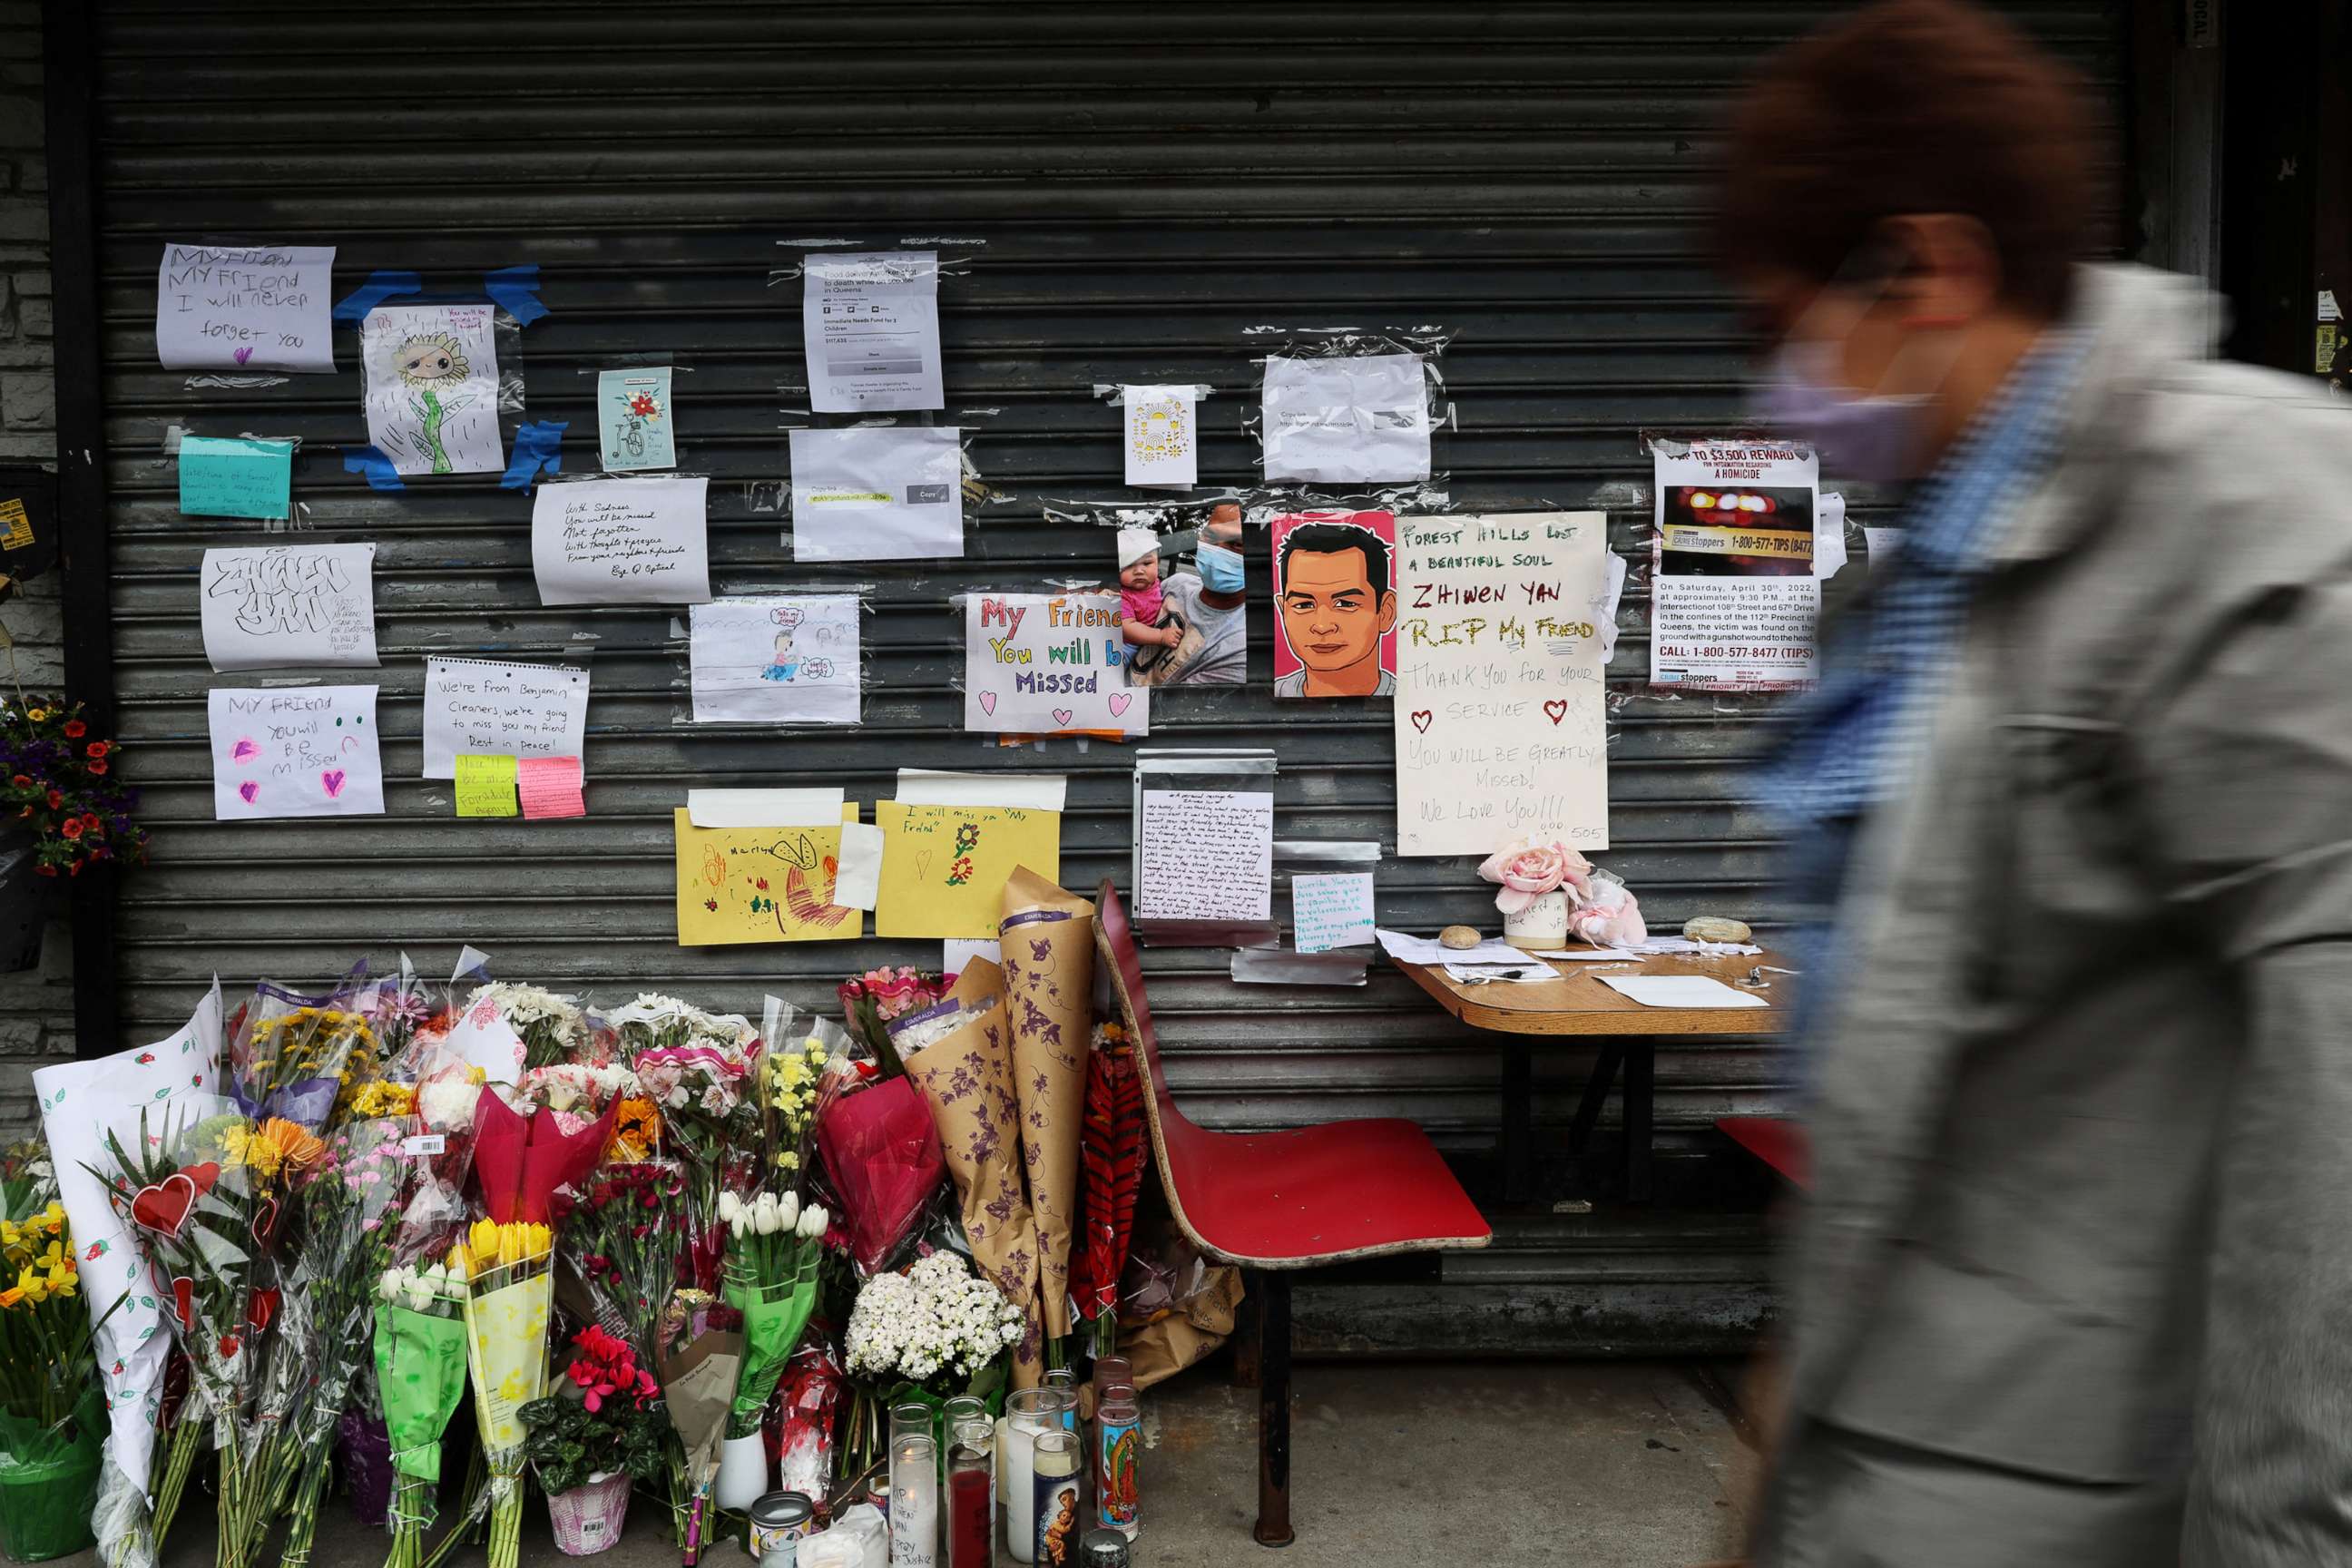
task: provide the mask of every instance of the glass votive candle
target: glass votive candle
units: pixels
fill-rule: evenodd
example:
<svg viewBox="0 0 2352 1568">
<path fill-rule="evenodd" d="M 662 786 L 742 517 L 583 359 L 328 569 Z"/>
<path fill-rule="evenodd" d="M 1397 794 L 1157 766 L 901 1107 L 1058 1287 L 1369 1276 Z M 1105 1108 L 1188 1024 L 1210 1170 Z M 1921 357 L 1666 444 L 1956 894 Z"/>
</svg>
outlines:
<svg viewBox="0 0 2352 1568">
<path fill-rule="evenodd" d="M 908 1433 L 891 1438 L 889 1568 L 936 1568 L 939 1534 L 939 1477 L 936 1444 L 928 1433 Z"/>
<path fill-rule="evenodd" d="M 982 1417 L 958 1426 L 948 1462 L 949 1568 L 992 1568 L 996 1521 L 993 1426 Z"/>
<path fill-rule="evenodd" d="M 1033 1466 L 1034 1561 L 1043 1563 L 1067 1563 L 1085 1528 L 1080 1516 L 1080 1443 L 1075 1433 L 1056 1428 L 1038 1434 L 1034 1440 Z"/>
</svg>

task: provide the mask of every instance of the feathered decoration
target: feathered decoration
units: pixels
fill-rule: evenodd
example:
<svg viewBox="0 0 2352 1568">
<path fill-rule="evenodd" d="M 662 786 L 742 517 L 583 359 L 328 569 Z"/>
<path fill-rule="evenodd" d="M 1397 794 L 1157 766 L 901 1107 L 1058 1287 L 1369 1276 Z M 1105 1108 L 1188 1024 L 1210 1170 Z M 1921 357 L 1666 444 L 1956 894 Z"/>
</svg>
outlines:
<svg viewBox="0 0 2352 1568">
<path fill-rule="evenodd" d="M 1078 1317 L 1094 1322 L 1097 1355 L 1116 1351 L 1118 1285 L 1132 1236 L 1134 1212 L 1147 1158 L 1146 1127 L 1141 1084 L 1133 1056 L 1133 1044 L 1121 1026 L 1108 1023 L 1099 1026 L 1089 1059 L 1081 1150 L 1083 1178 L 1083 1241 L 1071 1285 Z"/>
</svg>

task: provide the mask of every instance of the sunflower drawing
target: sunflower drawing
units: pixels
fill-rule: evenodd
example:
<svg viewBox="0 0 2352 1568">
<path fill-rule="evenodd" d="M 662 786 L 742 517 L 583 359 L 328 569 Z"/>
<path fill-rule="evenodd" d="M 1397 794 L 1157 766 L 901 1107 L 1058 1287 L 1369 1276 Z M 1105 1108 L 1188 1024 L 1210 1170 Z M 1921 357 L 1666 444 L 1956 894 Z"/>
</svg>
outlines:
<svg viewBox="0 0 2352 1568">
<path fill-rule="evenodd" d="M 392 363 L 402 383 L 411 390 L 410 406 L 418 422 L 421 440 L 432 461 L 431 472 L 441 475 L 454 471 L 441 437 L 446 416 L 468 405 L 472 395 L 462 389 L 471 371 L 461 342 L 449 331 L 415 334 L 400 342 Z"/>
</svg>

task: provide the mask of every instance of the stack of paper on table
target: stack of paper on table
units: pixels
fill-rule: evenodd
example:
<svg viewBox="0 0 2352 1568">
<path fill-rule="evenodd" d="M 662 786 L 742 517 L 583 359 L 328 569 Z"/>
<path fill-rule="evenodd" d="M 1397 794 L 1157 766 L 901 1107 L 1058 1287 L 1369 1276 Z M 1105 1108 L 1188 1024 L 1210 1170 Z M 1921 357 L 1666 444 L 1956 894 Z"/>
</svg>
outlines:
<svg viewBox="0 0 2352 1568">
<path fill-rule="evenodd" d="M 1637 974 L 1633 975 L 1596 975 L 1603 984 L 1643 1005 L 1674 1008 L 1761 1008 L 1769 1005 L 1760 996 L 1728 986 L 1708 975 Z"/>
</svg>

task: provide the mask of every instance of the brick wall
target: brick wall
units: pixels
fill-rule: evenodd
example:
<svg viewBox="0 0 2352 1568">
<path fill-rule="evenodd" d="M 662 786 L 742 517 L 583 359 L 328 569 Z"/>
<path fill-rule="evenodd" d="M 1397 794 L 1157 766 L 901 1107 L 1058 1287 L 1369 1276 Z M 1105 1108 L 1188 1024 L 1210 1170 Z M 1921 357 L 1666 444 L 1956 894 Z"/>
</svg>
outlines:
<svg viewBox="0 0 2352 1568">
<path fill-rule="evenodd" d="M 56 448 L 47 198 L 43 132 L 39 6 L 34 0 L 0 0 L 0 31 L 10 42 L 0 66 L 0 464 L 52 463 Z M 31 1125 L 33 1111 L 27 1077 L 41 1061 L 72 1054 L 70 947 L 62 920 L 50 923 L 37 970 L 0 977 L 0 1138 L 15 1137 Z M 0 607 L 0 620 L 15 641 L 16 681 L 26 689 L 59 689 L 63 682 L 58 576 L 53 570 Z M 0 681 L 8 679 L 7 654 L 0 651 Z"/>
</svg>

